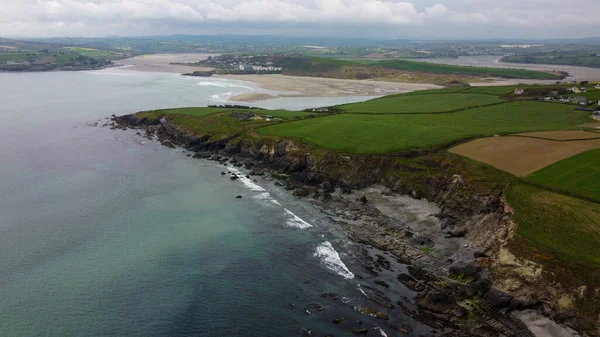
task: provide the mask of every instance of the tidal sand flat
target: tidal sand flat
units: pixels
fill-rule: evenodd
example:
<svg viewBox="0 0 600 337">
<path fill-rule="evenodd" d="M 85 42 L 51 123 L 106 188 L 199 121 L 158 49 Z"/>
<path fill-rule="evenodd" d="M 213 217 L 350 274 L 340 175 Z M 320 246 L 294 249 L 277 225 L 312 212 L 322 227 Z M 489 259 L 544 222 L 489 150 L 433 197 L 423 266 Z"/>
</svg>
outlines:
<svg viewBox="0 0 600 337">
<path fill-rule="evenodd" d="M 439 86 L 428 84 L 401 83 L 363 80 L 351 80 L 296 76 L 272 75 L 228 75 L 217 77 L 252 82 L 257 84 L 262 88 L 268 90 L 290 92 L 279 97 L 293 96 L 302 97 L 338 97 L 361 96 L 382 96 L 388 94 L 430 89 L 441 88 Z"/>
</svg>

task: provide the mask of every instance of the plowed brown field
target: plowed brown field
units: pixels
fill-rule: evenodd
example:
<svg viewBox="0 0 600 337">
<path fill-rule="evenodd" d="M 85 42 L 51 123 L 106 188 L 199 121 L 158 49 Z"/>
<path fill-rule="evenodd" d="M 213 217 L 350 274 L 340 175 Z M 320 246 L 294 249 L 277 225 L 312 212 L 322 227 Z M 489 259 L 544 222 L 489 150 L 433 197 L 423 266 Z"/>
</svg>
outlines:
<svg viewBox="0 0 600 337">
<path fill-rule="evenodd" d="M 568 141 L 557 141 L 524 137 L 505 136 L 479 139 L 463 144 L 456 146 L 448 151 L 488 164 L 517 176 L 525 176 L 558 161 L 562 160 L 591 149 L 600 148 L 600 139 Z"/>
</svg>

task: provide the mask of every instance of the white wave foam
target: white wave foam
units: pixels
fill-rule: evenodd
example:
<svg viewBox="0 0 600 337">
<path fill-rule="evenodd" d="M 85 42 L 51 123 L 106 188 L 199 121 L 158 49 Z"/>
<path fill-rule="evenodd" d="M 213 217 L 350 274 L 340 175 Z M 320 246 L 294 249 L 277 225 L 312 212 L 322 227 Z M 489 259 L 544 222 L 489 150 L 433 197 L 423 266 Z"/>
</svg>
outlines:
<svg viewBox="0 0 600 337">
<path fill-rule="evenodd" d="M 357 284 L 357 288 L 365 297 L 369 298 L 368 294 L 363 290 L 360 284 Z"/>
<path fill-rule="evenodd" d="M 197 83 L 197 85 L 202 86 L 212 86 L 222 88 L 238 88 L 250 90 L 254 90 L 254 89 L 248 86 L 246 86 L 234 83 L 229 82 L 229 83 L 225 82 L 207 81 L 201 81 Z"/>
<path fill-rule="evenodd" d="M 198 85 L 201 86 L 213 86 L 223 88 L 227 87 L 227 85 L 218 83 L 210 82 L 199 82 Z"/>
<path fill-rule="evenodd" d="M 264 188 L 258 185 L 244 175 L 243 176 L 242 172 L 237 169 L 232 167 L 228 167 L 229 170 L 234 173 L 243 184 L 249 189 L 253 191 L 260 192 L 264 192 L 265 190 Z"/>
<path fill-rule="evenodd" d="M 376 330 L 380 330 L 379 331 L 382 337 L 388 337 L 388 335 L 379 327 L 375 327 Z"/>
<path fill-rule="evenodd" d="M 316 247 L 314 255 L 315 257 L 319 257 L 321 259 L 321 263 L 325 265 L 328 269 L 347 279 L 353 279 L 355 276 L 346 266 L 342 261 L 339 255 L 330 242 L 326 241 Z"/>
<path fill-rule="evenodd" d="M 284 210 L 289 217 L 287 221 L 286 222 L 289 226 L 298 228 L 303 229 L 309 228 L 313 226 L 296 215 L 292 212 L 285 208 L 284 209 Z"/>
</svg>

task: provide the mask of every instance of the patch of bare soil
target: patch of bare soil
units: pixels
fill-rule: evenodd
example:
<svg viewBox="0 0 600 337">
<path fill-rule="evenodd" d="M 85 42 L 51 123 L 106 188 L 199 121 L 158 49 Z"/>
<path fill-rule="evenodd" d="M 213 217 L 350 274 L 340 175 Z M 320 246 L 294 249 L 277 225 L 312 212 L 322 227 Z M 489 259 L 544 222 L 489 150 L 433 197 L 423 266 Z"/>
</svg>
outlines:
<svg viewBox="0 0 600 337">
<path fill-rule="evenodd" d="M 551 164 L 591 149 L 600 148 L 600 139 L 581 140 L 564 142 L 534 138 L 505 136 L 507 137 L 495 137 L 479 139 L 463 144 L 456 146 L 448 151 L 464 156 L 477 161 L 483 162 L 510 173 L 522 177 L 547 166 Z"/>
</svg>

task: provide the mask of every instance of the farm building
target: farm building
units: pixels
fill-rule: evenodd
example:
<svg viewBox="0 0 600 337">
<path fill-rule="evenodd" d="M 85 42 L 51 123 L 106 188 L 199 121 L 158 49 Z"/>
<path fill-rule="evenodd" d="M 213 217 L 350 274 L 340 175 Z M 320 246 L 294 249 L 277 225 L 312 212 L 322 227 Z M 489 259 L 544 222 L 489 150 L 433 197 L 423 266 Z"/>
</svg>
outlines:
<svg viewBox="0 0 600 337">
<path fill-rule="evenodd" d="M 580 104 L 583 105 L 587 104 L 587 99 L 583 96 L 576 96 L 575 98 L 574 96 L 574 101 L 576 104 Z"/>
<path fill-rule="evenodd" d="M 571 91 L 574 93 L 581 93 L 581 90 L 579 88 L 575 87 L 571 88 Z"/>
<path fill-rule="evenodd" d="M 525 92 L 524 90 L 520 88 L 516 88 L 514 92 L 515 95 L 521 95 Z"/>
</svg>

